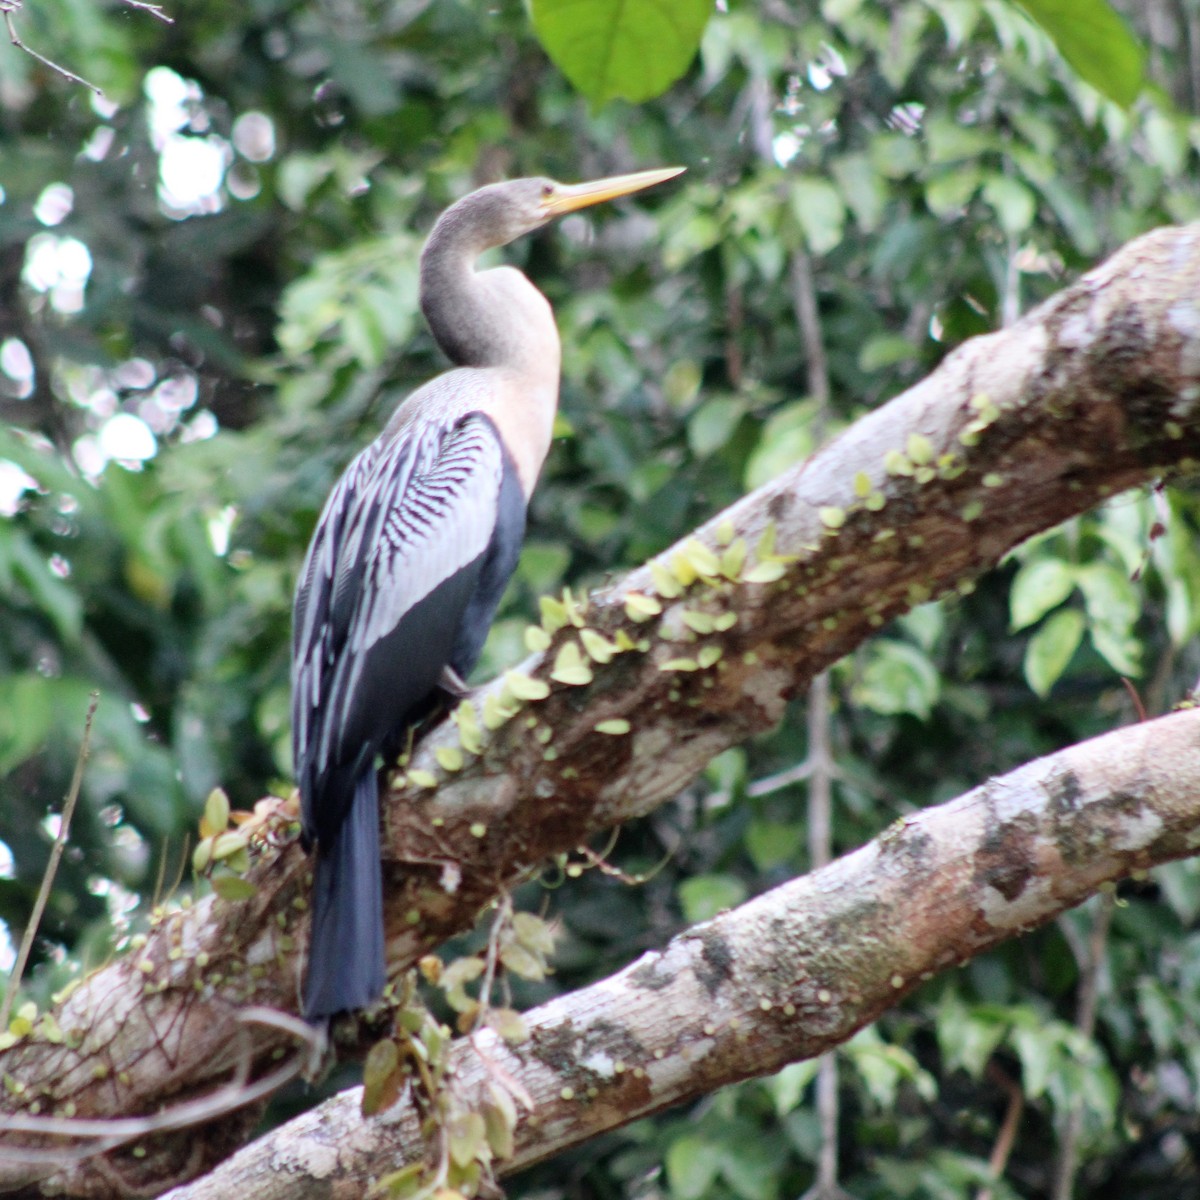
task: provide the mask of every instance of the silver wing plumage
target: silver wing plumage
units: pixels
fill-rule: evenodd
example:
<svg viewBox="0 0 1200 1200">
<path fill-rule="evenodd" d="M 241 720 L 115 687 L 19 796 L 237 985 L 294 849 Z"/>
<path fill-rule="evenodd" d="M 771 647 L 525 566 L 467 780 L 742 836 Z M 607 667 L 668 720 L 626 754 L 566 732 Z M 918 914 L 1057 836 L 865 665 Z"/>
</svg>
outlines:
<svg viewBox="0 0 1200 1200">
<path fill-rule="evenodd" d="M 417 422 L 366 448 L 351 464 L 330 497 L 315 531 L 296 594 L 293 648 L 293 746 L 307 838 L 321 840 L 337 830 L 352 796 L 354 781 L 436 687 L 443 666 L 450 662 L 500 526 L 508 460 L 492 421 L 477 411 L 455 420 Z"/>
</svg>

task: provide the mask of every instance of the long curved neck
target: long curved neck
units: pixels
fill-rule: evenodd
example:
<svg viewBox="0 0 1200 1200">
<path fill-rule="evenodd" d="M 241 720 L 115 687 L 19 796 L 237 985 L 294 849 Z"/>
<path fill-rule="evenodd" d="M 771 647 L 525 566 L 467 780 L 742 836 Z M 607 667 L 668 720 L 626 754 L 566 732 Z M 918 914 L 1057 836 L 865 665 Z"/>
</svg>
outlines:
<svg viewBox="0 0 1200 1200">
<path fill-rule="evenodd" d="M 479 255 L 499 243 L 475 222 L 470 208 L 460 202 L 445 213 L 436 224 L 422 253 L 420 267 L 420 305 L 436 341 L 456 366 L 507 368 L 537 377 L 539 384 L 552 377 L 557 386 L 560 358 L 560 342 L 550 305 L 540 291 L 516 268 L 502 267 L 476 272 L 474 264 Z"/>
</svg>

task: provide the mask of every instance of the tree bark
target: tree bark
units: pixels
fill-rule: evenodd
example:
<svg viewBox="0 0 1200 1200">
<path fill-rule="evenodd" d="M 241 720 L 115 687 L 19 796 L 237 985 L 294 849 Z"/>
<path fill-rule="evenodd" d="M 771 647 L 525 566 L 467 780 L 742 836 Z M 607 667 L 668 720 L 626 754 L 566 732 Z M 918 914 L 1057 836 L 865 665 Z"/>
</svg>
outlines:
<svg viewBox="0 0 1200 1200">
<path fill-rule="evenodd" d="M 453 1048 L 454 1086 L 478 1099 L 498 1069 L 529 1091 L 535 1107 L 517 1126 L 514 1156 L 497 1167 L 507 1174 L 611 1129 L 723 1086 L 821 1053 L 846 1040 L 932 976 L 1055 917 L 1117 879 L 1195 852 L 1200 843 L 1200 711 L 1188 710 L 1093 739 L 985 783 L 955 800 L 896 822 L 865 847 L 681 934 L 612 977 L 525 1014 L 532 1036 L 524 1046 L 508 1047 L 490 1031 L 460 1041 Z M 360 1116 L 361 1089 L 354 1087 L 288 1123 L 235 1155 L 205 1178 L 170 1193 L 171 1200 L 219 1200 L 242 1193 L 263 1200 L 304 1200 L 360 1193 L 371 1181 L 428 1153 L 413 1106 L 405 1101 L 375 1119 Z"/>
<path fill-rule="evenodd" d="M 522 668 L 551 689 L 476 745 L 449 721 L 432 730 L 387 792 L 384 818 L 389 964 L 395 971 L 466 926 L 499 890 L 601 829 L 648 812 L 695 776 L 715 754 L 777 723 L 791 697 L 890 618 L 933 597 L 966 586 L 1021 541 L 1123 490 L 1173 471 L 1194 470 L 1200 452 L 1200 224 L 1149 233 L 1004 332 L 972 340 L 950 355 L 932 376 L 860 421 L 800 466 L 717 516 L 686 542 L 575 608 L 546 651 Z M 160 916 L 145 942 L 90 976 L 52 1014 L 63 1038 L 54 1041 L 44 1023 L 0 1056 L 4 1110 L 100 1116 L 154 1111 L 214 1088 L 237 1064 L 236 1011 L 249 1003 L 295 1012 L 305 926 L 306 862 L 293 845 L 262 857 L 249 872 L 256 896 L 235 904 L 210 899 Z M 128 1196 L 197 1176 L 250 1136 L 255 1113 L 244 1111 L 184 1135 L 158 1136 L 140 1157 L 125 1149 L 82 1164 L 0 1162 L 0 1186 L 55 1195 Z M 277 1029 L 250 1033 L 255 1072 L 265 1072 L 289 1042 Z M 474 694 L 475 711 L 514 691 L 502 679 Z M 596 662 L 596 641 L 583 625 L 611 647 L 624 640 L 632 648 Z"/>
</svg>

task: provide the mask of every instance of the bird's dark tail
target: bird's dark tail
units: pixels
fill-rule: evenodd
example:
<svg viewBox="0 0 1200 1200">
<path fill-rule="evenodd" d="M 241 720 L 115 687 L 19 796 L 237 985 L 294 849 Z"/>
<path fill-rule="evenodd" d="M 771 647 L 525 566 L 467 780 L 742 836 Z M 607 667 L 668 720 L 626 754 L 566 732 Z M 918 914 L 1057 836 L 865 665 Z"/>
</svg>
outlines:
<svg viewBox="0 0 1200 1200">
<path fill-rule="evenodd" d="M 339 1012 L 364 1008 L 380 996 L 385 986 L 385 961 L 379 833 L 379 810 L 377 776 L 371 765 L 356 782 L 353 799 L 343 824 L 328 844 L 318 843 L 314 873 L 312 930 L 304 998 L 304 1016 L 317 1023 Z"/>
</svg>

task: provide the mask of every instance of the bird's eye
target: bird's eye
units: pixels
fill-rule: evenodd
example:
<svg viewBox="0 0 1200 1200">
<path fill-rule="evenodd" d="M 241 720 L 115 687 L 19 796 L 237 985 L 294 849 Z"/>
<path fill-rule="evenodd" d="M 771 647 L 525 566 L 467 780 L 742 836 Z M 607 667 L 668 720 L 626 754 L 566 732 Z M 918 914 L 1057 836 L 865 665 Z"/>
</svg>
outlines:
<svg viewBox="0 0 1200 1200">
<path fill-rule="evenodd" d="M 547 183 L 542 186 L 542 196 L 546 199 L 550 198 L 554 193 L 554 185 Z"/>
</svg>

